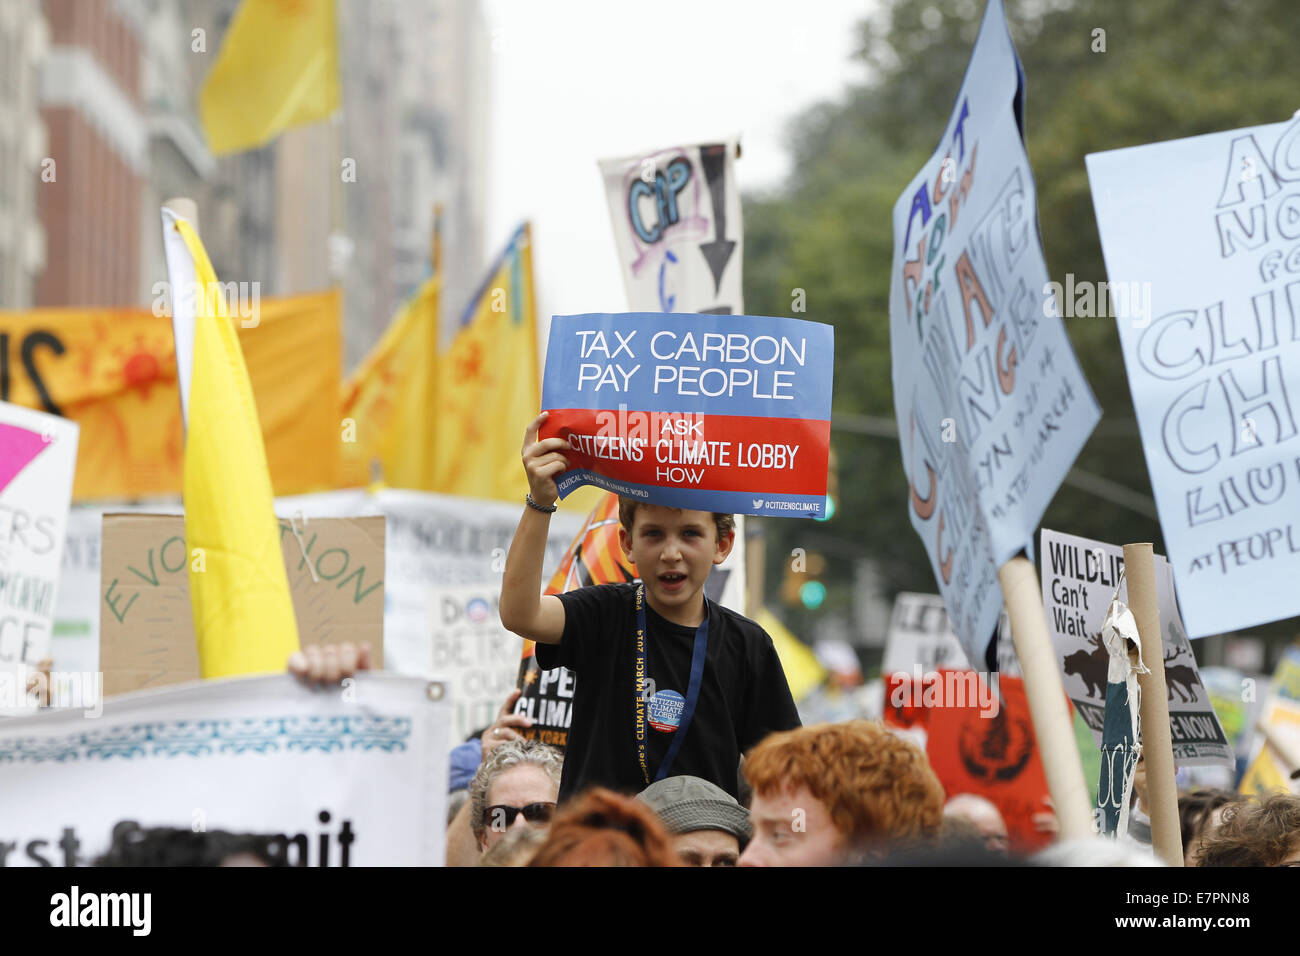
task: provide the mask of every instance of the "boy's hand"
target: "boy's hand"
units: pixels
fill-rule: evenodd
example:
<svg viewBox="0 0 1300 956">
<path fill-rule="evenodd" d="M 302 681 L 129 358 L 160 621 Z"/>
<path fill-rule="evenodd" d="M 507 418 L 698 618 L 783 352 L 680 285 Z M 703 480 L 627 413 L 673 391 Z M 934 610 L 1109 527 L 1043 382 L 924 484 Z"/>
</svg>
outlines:
<svg viewBox="0 0 1300 956">
<path fill-rule="evenodd" d="M 568 462 L 560 450 L 571 447 L 565 439 L 557 437 L 538 441 L 538 428 L 548 418 L 549 412 L 542 412 L 526 429 L 522 451 L 522 459 L 529 483 L 531 497 L 536 504 L 545 507 L 552 505 L 559 497 L 554 477 L 569 469 Z"/>
</svg>

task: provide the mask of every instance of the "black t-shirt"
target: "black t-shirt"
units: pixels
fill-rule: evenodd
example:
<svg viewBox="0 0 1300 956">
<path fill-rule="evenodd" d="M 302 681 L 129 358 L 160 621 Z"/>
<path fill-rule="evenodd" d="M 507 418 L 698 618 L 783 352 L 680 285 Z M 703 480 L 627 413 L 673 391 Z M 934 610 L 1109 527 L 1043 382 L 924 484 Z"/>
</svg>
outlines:
<svg viewBox="0 0 1300 956">
<path fill-rule="evenodd" d="M 544 669 L 566 666 L 577 675 L 559 797 L 561 801 L 594 784 L 626 793 L 637 793 L 647 785 L 638 758 L 636 735 L 635 584 L 590 586 L 559 595 L 566 612 L 565 630 L 559 645 L 536 644 L 537 663 Z M 800 720 L 771 638 L 759 625 L 711 601 L 705 666 L 695 714 L 669 773 L 673 775 L 692 775 L 707 779 L 735 797 L 740 756 L 770 733 L 800 727 Z M 672 739 L 673 700 L 687 696 L 695 630 L 667 621 L 646 604 L 646 669 L 659 701 L 646 706 L 646 756 L 652 782 Z"/>
</svg>

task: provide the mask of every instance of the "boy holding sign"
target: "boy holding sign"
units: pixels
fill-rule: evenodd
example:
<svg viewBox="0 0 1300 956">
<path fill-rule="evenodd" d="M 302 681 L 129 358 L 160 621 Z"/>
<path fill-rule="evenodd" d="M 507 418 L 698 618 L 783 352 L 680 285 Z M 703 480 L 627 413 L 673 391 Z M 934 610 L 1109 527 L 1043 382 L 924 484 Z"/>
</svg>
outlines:
<svg viewBox="0 0 1300 956">
<path fill-rule="evenodd" d="M 706 599 L 703 587 L 712 566 L 725 560 L 735 544 L 733 515 L 658 506 L 621 497 L 619 543 L 638 569 L 641 583 L 587 587 L 559 595 L 540 595 L 542 567 L 550 515 L 559 496 L 555 478 L 569 469 L 565 438 L 538 439 L 538 430 L 549 415 L 545 411 L 526 428 L 522 457 L 531 490 L 507 558 L 499 606 L 503 626 L 536 644 L 538 663 L 545 670 L 565 665 L 579 675 L 559 800 L 595 784 L 626 792 L 638 792 L 656 780 L 675 774 L 697 775 L 736 796 L 739 756 L 770 733 L 801 726 L 788 685 L 770 637 L 757 624 Z"/>
</svg>

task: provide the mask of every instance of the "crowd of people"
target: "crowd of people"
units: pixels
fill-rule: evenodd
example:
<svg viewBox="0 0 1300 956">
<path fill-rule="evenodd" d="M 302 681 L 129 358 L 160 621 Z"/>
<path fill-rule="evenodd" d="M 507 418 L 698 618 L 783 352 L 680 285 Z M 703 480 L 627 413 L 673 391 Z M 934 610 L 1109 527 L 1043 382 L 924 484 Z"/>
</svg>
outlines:
<svg viewBox="0 0 1300 956">
<path fill-rule="evenodd" d="M 704 580 L 731 551 L 735 529 L 730 515 L 653 506 L 627 498 L 620 500 L 620 543 L 640 573 L 640 584 L 592 586 L 566 594 L 542 596 L 541 570 L 548 520 L 557 496 L 553 478 L 568 468 L 563 437 L 537 438 L 545 413 L 527 429 L 521 454 L 531 489 L 506 565 L 500 604 L 503 625 L 536 643 L 541 667 L 568 666 L 578 674 L 572 721 L 565 753 L 530 738 L 531 719 L 515 712 L 516 692 L 502 705 L 495 723 L 452 751 L 446 863 L 452 866 L 838 866 L 917 862 L 935 864 L 1154 865 L 1149 829 L 1135 824 L 1122 839 L 1058 842 L 1028 860 L 1015 854 L 998 806 L 975 794 L 947 794 L 921 748 L 877 722 L 857 720 L 802 727 L 770 638 L 759 626 L 704 597 Z M 1188 865 L 1281 866 L 1300 861 L 1300 797 L 1284 794 L 1248 799 L 1222 791 L 1185 794 L 1179 805 Z M 293 669 L 306 679 L 337 680 L 359 661 L 355 651 L 310 648 Z M 1137 773 L 1133 820 L 1144 818 L 1144 776 Z"/>
<path fill-rule="evenodd" d="M 558 799 L 562 757 L 554 748 L 519 736 L 492 747 L 464 788 L 453 793 L 447 863 L 452 866 L 838 866 L 912 864 L 948 865 L 1157 866 L 1149 844 L 1130 836 L 1058 843 L 1032 856 L 1019 856 L 1010 844 L 1006 822 L 997 806 L 980 795 L 945 793 L 922 750 L 878 722 L 859 720 L 800 728 L 771 735 L 746 755 L 740 774 L 741 800 L 699 776 L 664 777 L 634 795 L 594 787 L 561 804 Z M 1180 795 L 1179 812 L 1186 866 L 1300 866 L 1300 796 L 1282 793 L 1250 798 L 1222 790 L 1200 790 Z"/>
<path fill-rule="evenodd" d="M 446 861 L 449 866 L 842 866 L 907 864 L 956 865 L 1154 865 L 1149 832 L 1133 826 L 1120 838 L 1058 842 L 1032 857 L 1017 856 L 999 807 L 977 794 L 946 794 L 923 749 L 878 722 L 857 720 L 802 726 L 771 638 L 755 623 L 705 598 L 704 585 L 712 566 L 725 560 L 735 543 L 732 515 L 657 506 L 627 498 L 620 500 L 620 544 L 640 574 L 637 583 L 586 587 L 561 595 L 542 595 L 541 575 L 548 524 L 558 496 L 554 478 L 569 468 L 564 437 L 538 438 L 545 412 L 526 429 L 522 458 L 531 489 L 505 567 L 500 604 L 502 624 L 536 644 L 540 667 L 570 667 L 578 677 L 565 752 L 529 738 L 532 720 L 515 712 L 518 690 L 504 702 L 494 723 L 451 751 Z M 1300 796 L 1279 792 L 1260 798 L 1215 791 L 1184 794 L 1179 807 L 1187 866 L 1300 866 Z M 257 838 L 216 834 L 205 840 L 180 831 L 120 827 L 104 863 L 179 861 L 276 864 L 285 862 L 285 847 Z M 306 646 L 289 660 L 289 671 L 307 682 L 334 683 L 369 665 L 366 647 Z M 1138 773 L 1133 819 L 1142 818 L 1145 798 L 1142 773 Z"/>
</svg>

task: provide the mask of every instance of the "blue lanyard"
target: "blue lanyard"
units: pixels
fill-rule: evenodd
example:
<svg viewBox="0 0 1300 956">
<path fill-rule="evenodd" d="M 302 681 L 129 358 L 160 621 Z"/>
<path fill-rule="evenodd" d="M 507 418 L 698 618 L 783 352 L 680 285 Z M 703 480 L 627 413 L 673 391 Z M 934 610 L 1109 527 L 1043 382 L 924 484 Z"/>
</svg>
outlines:
<svg viewBox="0 0 1300 956">
<path fill-rule="evenodd" d="M 695 632 L 688 689 L 680 722 L 675 731 L 668 750 L 654 778 L 655 782 L 667 776 L 690 726 L 700 691 L 706 654 L 709 619 L 707 598 L 705 598 L 705 617 Z M 637 587 L 635 602 L 637 631 L 635 656 L 636 730 L 639 763 L 647 785 L 651 783 L 646 752 L 646 702 L 644 694 L 646 673 L 645 647 L 646 619 L 644 604 L 644 583 Z"/>
</svg>

